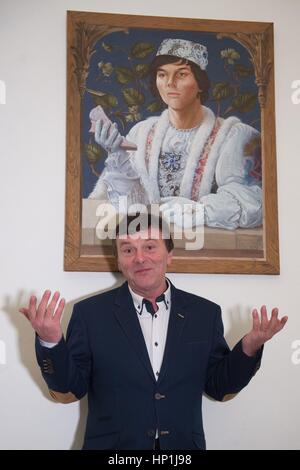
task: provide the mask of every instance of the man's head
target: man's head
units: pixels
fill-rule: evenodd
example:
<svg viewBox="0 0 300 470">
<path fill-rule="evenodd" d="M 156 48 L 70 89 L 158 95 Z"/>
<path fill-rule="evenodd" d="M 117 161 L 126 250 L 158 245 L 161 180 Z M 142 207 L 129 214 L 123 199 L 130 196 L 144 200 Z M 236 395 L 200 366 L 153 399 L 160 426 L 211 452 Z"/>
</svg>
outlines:
<svg viewBox="0 0 300 470">
<path fill-rule="evenodd" d="M 119 268 L 128 282 L 131 288 L 140 295 L 149 297 L 158 295 L 164 290 L 165 282 L 165 275 L 167 268 L 171 263 L 173 252 L 173 241 L 169 232 L 169 228 L 164 225 L 164 221 L 159 217 L 148 214 L 140 214 L 132 216 L 127 216 L 125 221 L 121 222 L 117 227 L 116 232 L 116 238 L 114 242 L 114 246 Z"/>
</svg>

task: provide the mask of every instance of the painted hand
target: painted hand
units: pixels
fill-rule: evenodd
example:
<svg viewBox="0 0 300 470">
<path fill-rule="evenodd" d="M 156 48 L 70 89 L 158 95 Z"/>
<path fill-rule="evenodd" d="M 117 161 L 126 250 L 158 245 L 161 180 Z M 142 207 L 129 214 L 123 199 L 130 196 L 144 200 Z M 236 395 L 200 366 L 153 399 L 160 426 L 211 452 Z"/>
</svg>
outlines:
<svg viewBox="0 0 300 470">
<path fill-rule="evenodd" d="M 178 226 L 186 228 L 191 228 L 194 226 L 200 226 L 204 224 L 204 213 L 203 204 L 196 202 L 184 197 L 174 196 L 176 197 L 165 197 L 161 198 L 160 210 L 162 213 L 164 218 L 174 223 Z"/>
<path fill-rule="evenodd" d="M 118 130 L 117 125 L 109 120 L 104 120 L 100 119 L 95 124 L 95 141 L 109 153 L 112 153 L 120 149 L 120 146 L 123 140 L 123 138 L 120 134 Z"/>
</svg>

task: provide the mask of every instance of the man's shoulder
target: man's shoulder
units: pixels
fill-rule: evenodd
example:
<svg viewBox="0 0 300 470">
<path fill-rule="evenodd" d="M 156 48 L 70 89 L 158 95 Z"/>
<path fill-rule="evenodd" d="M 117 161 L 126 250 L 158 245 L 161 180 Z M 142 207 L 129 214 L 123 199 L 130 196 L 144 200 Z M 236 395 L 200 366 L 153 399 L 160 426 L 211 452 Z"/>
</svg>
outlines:
<svg viewBox="0 0 300 470">
<path fill-rule="evenodd" d="M 190 304 L 196 305 L 211 310 L 219 310 L 220 306 L 216 303 L 204 297 L 183 290 L 177 289 L 176 288 L 177 294 L 178 296 L 182 298 L 186 302 Z"/>
<path fill-rule="evenodd" d="M 104 292 L 99 293 L 88 297 L 75 303 L 75 307 L 81 310 L 82 309 L 90 309 L 94 307 L 97 307 L 102 304 L 114 302 L 114 300 L 116 296 L 119 291 L 124 285 L 123 283 L 123 286 L 114 288 L 115 289 L 110 289 Z"/>
</svg>

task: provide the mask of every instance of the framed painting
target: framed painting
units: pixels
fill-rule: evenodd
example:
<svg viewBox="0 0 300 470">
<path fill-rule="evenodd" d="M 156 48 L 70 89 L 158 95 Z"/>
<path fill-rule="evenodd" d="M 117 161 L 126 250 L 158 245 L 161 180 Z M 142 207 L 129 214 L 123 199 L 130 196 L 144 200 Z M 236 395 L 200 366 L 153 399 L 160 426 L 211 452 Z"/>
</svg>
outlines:
<svg viewBox="0 0 300 470">
<path fill-rule="evenodd" d="M 169 218 L 175 244 L 172 272 L 279 274 L 279 262 L 274 92 L 273 23 L 170 18 L 68 11 L 67 16 L 67 140 L 65 244 L 64 268 L 68 271 L 117 271 L 117 266 L 110 237 L 99 236 L 99 227 L 108 203 L 115 209 L 120 201 L 133 204 L 157 205 Z M 186 243 L 201 232 L 201 244 Z M 188 224 L 183 223 L 186 206 L 192 215 Z M 176 236 L 180 222 L 185 229 Z"/>
</svg>

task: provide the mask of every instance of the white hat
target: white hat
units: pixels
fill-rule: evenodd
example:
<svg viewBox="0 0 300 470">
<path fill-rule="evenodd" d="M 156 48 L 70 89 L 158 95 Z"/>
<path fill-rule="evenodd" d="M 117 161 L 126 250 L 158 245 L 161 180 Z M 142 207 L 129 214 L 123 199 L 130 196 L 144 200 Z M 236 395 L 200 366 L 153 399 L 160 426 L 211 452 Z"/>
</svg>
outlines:
<svg viewBox="0 0 300 470">
<path fill-rule="evenodd" d="M 189 40 L 181 39 L 172 39 L 168 38 L 163 40 L 158 49 L 156 56 L 165 55 L 170 55 L 189 60 L 197 64 L 202 70 L 206 69 L 208 62 L 208 54 L 206 46 L 194 42 Z"/>
</svg>

